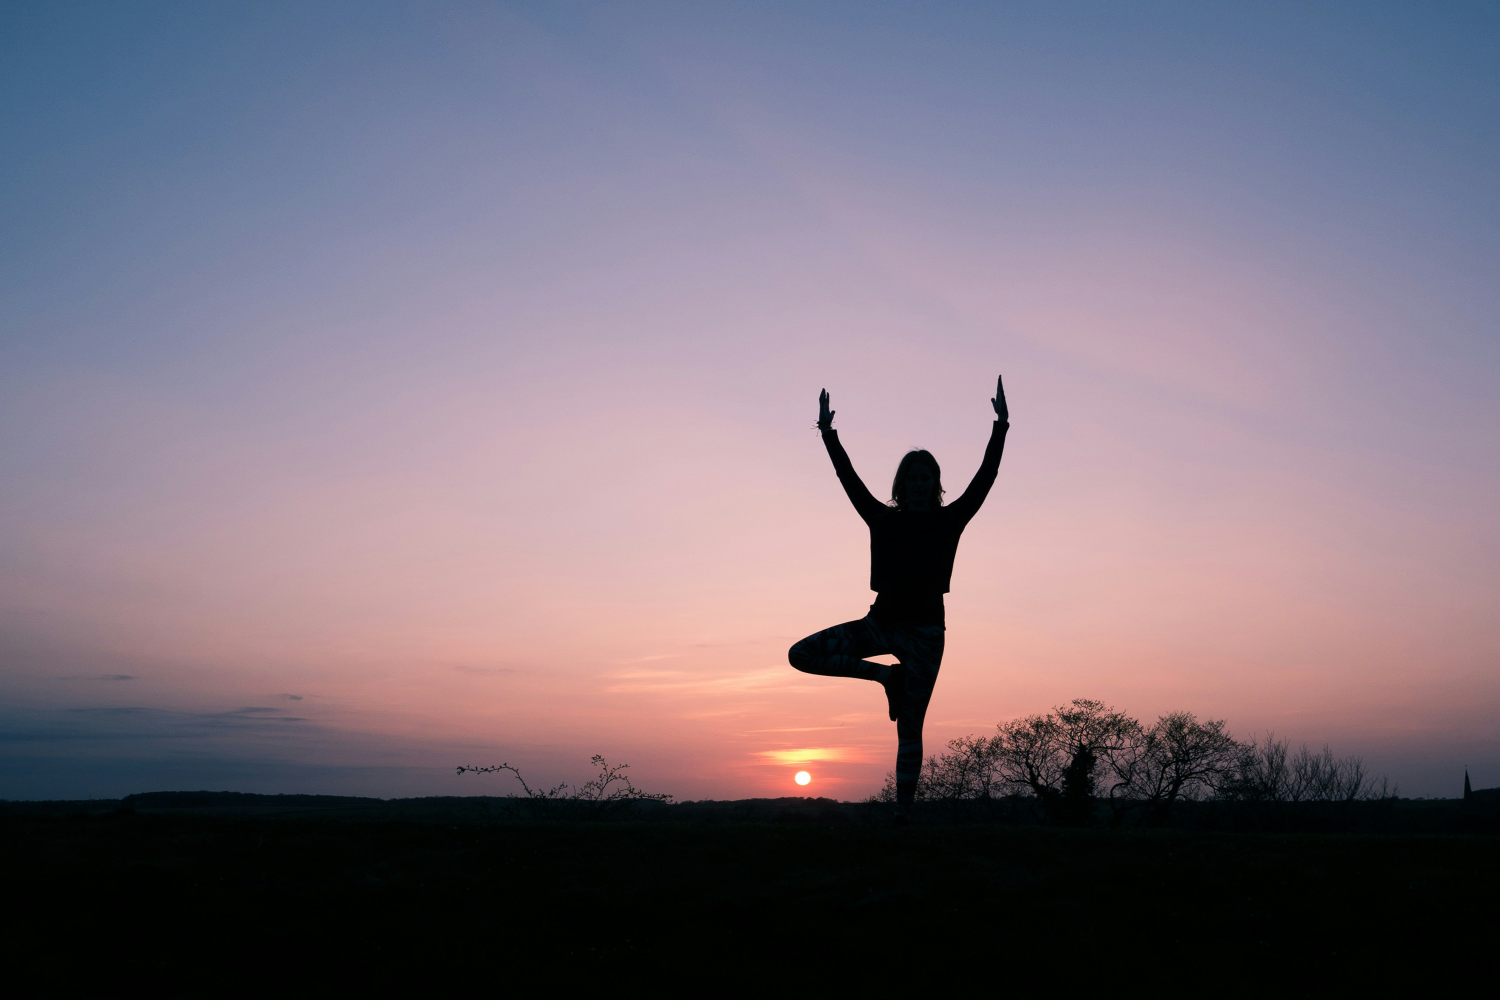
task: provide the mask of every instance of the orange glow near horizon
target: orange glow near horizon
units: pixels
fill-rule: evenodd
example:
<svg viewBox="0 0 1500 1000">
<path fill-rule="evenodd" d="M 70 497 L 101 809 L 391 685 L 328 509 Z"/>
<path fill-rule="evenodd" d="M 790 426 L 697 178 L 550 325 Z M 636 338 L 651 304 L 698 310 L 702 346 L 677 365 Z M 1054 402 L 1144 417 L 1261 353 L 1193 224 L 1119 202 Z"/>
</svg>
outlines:
<svg viewBox="0 0 1500 1000">
<path fill-rule="evenodd" d="M 1149 30 L 1129 20 L 882 7 L 848 22 L 814 6 L 792 18 L 751 7 L 701 7 L 656 24 L 607 7 L 548 15 L 503 7 L 429 11 L 434 25 L 370 23 L 335 52 L 299 26 L 316 8 L 243 14 L 228 6 L 145 39 L 125 13 L 57 20 L 55 51 L 23 64 L 38 111 L 20 120 L 4 173 L 7 267 L 0 269 L 0 726 L 19 735 L 0 797 L 115 795 L 172 786 L 407 795 L 507 793 L 508 775 L 453 775 L 454 766 L 512 762 L 534 783 L 587 780 L 591 754 L 627 764 L 636 786 L 686 799 L 787 794 L 787 772 L 816 764 L 820 795 L 861 799 L 881 789 L 897 744 L 879 685 L 804 675 L 787 665 L 790 644 L 868 609 L 868 535 L 843 494 L 812 425 L 825 386 L 854 466 L 879 496 L 908 447 L 933 450 L 951 500 L 976 469 L 989 431 L 994 376 L 1004 373 L 1014 422 L 995 489 L 963 537 L 947 602 L 947 650 L 926 722 L 925 749 L 1085 696 L 1149 720 L 1175 709 L 1361 756 L 1412 794 L 1441 794 L 1465 762 L 1479 785 L 1500 785 L 1500 443 L 1492 149 L 1473 129 L 1494 71 L 1488 52 L 1450 74 L 1337 57 L 1343 28 L 1244 32 L 1228 8 L 1179 15 L 1207 29 Z"/>
</svg>

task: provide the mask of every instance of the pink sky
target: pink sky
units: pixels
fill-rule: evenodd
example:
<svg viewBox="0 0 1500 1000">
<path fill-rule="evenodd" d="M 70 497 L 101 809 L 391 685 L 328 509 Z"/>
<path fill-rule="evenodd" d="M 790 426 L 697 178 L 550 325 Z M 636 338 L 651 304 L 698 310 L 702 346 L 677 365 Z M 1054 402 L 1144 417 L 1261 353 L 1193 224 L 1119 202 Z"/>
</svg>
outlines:
<svg viewBox="0 0 1500 1000">
<path fill-rule="evenodd" d="M 178 53 L 150 71 L 122 56 L 88 82 L 134 112 L 135 132 L 37 125 L 34 147 L 91 179 L 69 204 L 19 214 L 33 240 L 25 294 L 9 298 L 0 502 L 1 705 L 19 739 L 0 797 L 127 793 L 172 785 L 388 795 L 510 791 L 503 779 L 451 774 L 453 764 L 515 763 L 543 781 L 578 780 L 590 755 L 630 763 L 638 783 L 683 798 L 809 793 L 855 799 L 875 792 L 895 757 L 878 686 L 796 673 L 785 648 L 805 633 L 864 614 L 867 537 L 811 428 L 827 386 L 855 466 L 878 495 L 909 447 L 930 448 L 951 496 L 977 467 L 996 373 L 1004 373 L 1014 421 L 999 480 L 965 535 L 948 604 L 948 650 L 928 717 L 927 747 L 1081 696 L 1142 716 L 1184 710 L 1362 755 L 1411 794 L 1454 794 L 1468 764 L 1478 785 L 1500 784 L 1494 144 L 1434 143 L 1432 121 L 1349 94 L 1362 64 L 1230 42 L 1232 24 L 1143 33 L 1104 68 L 1092 59 L 1115 36 L 1041 34 L 1061 67 L 993 68 L 951 17 L 904 41 L 899 24 L 554 23 L 533 9 L 393 25 L 343 43 L 327 67 L 297 25 L 273 26 L 254 38 L 189 25 Z M 308 46 L 257 72 L 211 56 L 215 46 L 272 46 L 282 27 Z M 1408 67 L 1407 93 L 1444 97 L 1443 80 Z M 167 94 L 217 93 L 204 107 L 161 104 Z"/>
</svg>

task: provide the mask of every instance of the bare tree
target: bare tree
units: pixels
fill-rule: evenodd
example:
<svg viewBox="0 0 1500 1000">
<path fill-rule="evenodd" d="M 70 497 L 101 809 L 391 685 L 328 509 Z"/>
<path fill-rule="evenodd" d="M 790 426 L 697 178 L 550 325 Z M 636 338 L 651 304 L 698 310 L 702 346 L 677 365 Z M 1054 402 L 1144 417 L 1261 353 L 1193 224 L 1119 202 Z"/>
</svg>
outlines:
<svg viewBox="0 0 1500 1000">
<path fill-rule="evenodd" d="M 1221 791 L 1222 798 L 1276 803 L 1294 800 L 1295 790 L 1288 761 L 1290 744 L 1268 733 L 1264 739 L 1245 744 L 1232 779 Z"/>
<path fill-rule="evenodd" d="M 954 739 L 947 744 L 947 753 L 928 759 L 924 781 L 931 786 L 928 793 L 934 797 L 950 799 L 987 799 L 1003 788 L 997 769 L 1000 750 L 998 737 L 967 736 Z"/>
<path fill-rule="evenodd" d="M 1056 708 L 1058 752 L 1068 761 L 1063 770 L 1058 818 L 1075 823 L 1087 823 L 1092 816 L 1101 763 L 1107 771 L 1141 739 L 1141 727 L 1138 721 L 1096 700 L 1076 699 L 1069 706 Z"/>
<path fill-rule="evenodd" d="M 966 736 L 950 740 L 944 753 L 928 757 L 922 766 L 917 791 L 918 801 L 955 801 L 993 798 L 1005 790 L 998 771 L 999 737 Z M 896 802 L 895 777 L 892 771 L 887 776 L 885 786 L 873 801 Z"/>
<path fill-rule="evenodd" d="M 1235 800 L 1274 803 L 1354 801 L 1385 798 L 1396 794 L 1384 776 L 1376 777 L 1368 773 L 1361 758 L 1353 756 L 1337 759 L 1326 743 L 1320 752 L 1311 751 L 1304 743 L 1294 754 L 1288 741 L 1269 734 L 1263 739 L 1244 745 L 1232 776 L 1221 789 L 1222 797 Z"/>
<path fill-rule="evenodd" d="M 1140 726 L 1137 721 L 1097 700 L 1076 699 L 1068 705 L 1056 708 L 1052 713 L 1027 717 L 1000 725 L 994 755 L 999 784 L 1034 796 L 1052 818 L 1084 823 L 1092 813 L 1100 763 L 1108 768 L 1139 738 Z"/>
<path fill-rule="evenodd" d="M 1000 724 L 997 735 L 997 772 L 1001 783 L 1014 791 L 1028 791 L 1039 800 L 1047 802 L 1060 795 L 1065 762 L 1061 760 L 1058 750 L 1058 723 L 1054 714 L 1031 716 Z"/>
<path fill-rule="evenodd" d="M 1293 801 L 1353 801 L 1384 796 L 1376 792 L 1374 780 L 1366 771 L 1362 759 L 1358 757 L 1335 758 L 1329 746 L 1325 744 L 1321 752 L 1311 752 L 1304 744 L 1292 758 L 1290 768 L 1293 780 L 1294 796 Z"/>
<path fill-rule="evenodd" d="M 1109 798 L 1117 807 L 1117 815 L 1125 809 L 1141 806 L 1158 813 L 1169 808 L 1176 800 L 1203 798 L 1213 793 L 1233 777 L 1245 748 L 1228 733 L 1224 720 L 1199 721 L 1191 712 L 1175 712 L 1163 716 L 1151 727 L 1140 731 L 1112 760 L 1115 782 L 1109 790 Z"/>
</svg>

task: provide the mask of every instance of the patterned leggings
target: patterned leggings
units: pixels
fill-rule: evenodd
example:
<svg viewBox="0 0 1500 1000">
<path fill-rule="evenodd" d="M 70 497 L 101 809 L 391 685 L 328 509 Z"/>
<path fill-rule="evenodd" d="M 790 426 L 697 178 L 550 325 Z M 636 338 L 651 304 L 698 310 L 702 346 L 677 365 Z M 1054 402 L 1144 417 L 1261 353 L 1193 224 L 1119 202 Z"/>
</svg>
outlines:
<svg viewBox="0 0 1500 1000">
<path fill-rule="evenodd" d="M 922 727 L 940 667 L 946 630 L 943 625 L 922 626 L 878 621 L 872 615 L 820 631 L 797 642 L 789 651 L 789 663 L 799 671 L 828 676 L 845 676 L 883 682 L 891 668 L 886 665 L 870 662 L 864 657 L 893 654 L 906 669 L 906 682 L 897 717 L 898 747 L 896 773 L 897 782 L 917 782 L 922 760 Z"/>
</svg>

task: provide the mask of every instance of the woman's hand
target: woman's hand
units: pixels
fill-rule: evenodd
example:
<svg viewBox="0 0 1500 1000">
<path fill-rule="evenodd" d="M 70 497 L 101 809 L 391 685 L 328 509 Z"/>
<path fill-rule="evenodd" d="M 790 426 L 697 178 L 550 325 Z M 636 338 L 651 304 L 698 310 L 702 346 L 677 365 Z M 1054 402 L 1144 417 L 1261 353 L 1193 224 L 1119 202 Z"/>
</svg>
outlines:
<svg viewBox="0 0 1500 1000">
<path fill-rule="evenodd" d="M 998 422 L 1009 424 L 1008 408 L 1003 387 L 1003 379 L 997 376 L 997 395 L 992 400 Z M 826 408 L 826 390 L 824 396 Z"/>
<path fill-rule="evenodd" d="M 829 407 L 830 399 L 829 394 L 825 388 L 820 392 L 819 403 L 819 416 L 817 425 L 820 431 L 825 431 L 831 428 L 831 423 L 834 413 Z"/>
</svg>

